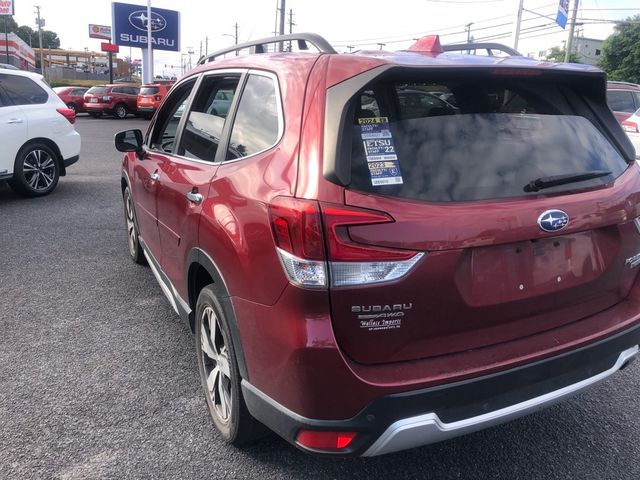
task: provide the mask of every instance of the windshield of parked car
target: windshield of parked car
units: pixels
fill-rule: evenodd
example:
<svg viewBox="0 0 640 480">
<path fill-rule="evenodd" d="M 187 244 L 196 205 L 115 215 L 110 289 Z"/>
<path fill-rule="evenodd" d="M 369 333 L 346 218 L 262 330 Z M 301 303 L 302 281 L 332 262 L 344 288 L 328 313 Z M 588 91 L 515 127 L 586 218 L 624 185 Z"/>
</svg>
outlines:
<svg viewBox="0 0 640 480">
<path fill-rule="evenodd" d="M 365 192 L 433 202 L 466 201 L 542 194 L 526 186 L 536 179 L 581 174 L 579 181 L 545 184 L 544 194 L 596 187 L 610 183 L 629 166 L 618 152 L 590 121 L 546 100 L 543 90 L 548 93 L 549 85 L 538 91 L 531 85 L 521 89 L 517 84 L 501 85 L 456 80 L 449 82 L 401 82 L 376 86 L 363 92 L 355 99 L 354 118 L 348 127 L 351 138 L 351 189 Z M 589 175 L 589 172 L 612 172 L 605 175 Z"/>
</svg>

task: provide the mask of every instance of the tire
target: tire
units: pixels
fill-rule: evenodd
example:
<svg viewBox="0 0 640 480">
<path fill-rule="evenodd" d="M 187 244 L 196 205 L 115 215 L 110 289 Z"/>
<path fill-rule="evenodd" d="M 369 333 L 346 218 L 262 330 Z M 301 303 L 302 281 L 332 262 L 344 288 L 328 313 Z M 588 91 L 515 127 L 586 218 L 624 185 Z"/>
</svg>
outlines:
<svg viewBox="0 0 640 480">
<path fill-rule="evenodd" d="M 78 113 L 78 109 L 76 105 L 73 103 L 69 103 L 68 105 L 67 103 L 67 108 L 68 108 L 74 111 L 75 115 L 76 114 Z"/>
<path fill-rule="evenodd" d="M 37 197 L 46 195 L 52 192 L 55 188 L 58 182 L 60 174 L 60 161 L 57 154 L 47 145 L 40 143 L 32 143 L 22 148 L 18 153 L 15 160 L 13 177 L 9 182 L 12 189 L 18 193 L 30 197 Z"/>
<path fill-rule="evenodd" d="M 196 308 L 196 349 L 200 376 L 210 414 L 217 429 L 226 442 L 238 446 L 244 445 L 264 436 L 266 428 L 251 416 L 246 406 L 241 392 L 239 371 L 227 319 L 210 284 L 203 288 L 198 297 Z"/>
<path fill-rule="evenodd" d="M 146 265 L 147 263 L 139 241 L 139 236 L 133 201 L 130 189 L 127 185 L 123 193 L 123 198 L 125 221 L 127 229 L 129 256 L 134 263 L 141 265 Z"/>
<path fill-rule="evenodd" d="M 123 104 L 118 104 L 114 107 L 113 114 L 114 118 L 122 119 L 126 118 L 128 112 L 126 106 Z"/>
</svg>

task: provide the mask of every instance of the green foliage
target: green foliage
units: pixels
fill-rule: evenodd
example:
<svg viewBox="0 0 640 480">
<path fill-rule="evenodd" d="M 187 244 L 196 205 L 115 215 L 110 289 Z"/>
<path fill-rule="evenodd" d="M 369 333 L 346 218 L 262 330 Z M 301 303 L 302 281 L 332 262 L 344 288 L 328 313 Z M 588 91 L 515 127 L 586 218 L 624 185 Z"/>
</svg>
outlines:
<svg viewBox="0 0 640 480">
<path fill-rule="evenodd" d="M 11 16 L 3 17 L 7 23 L 7 28 L 8 32 L 13 32 L 25 42 L 35 48 L 39 48 L 39 39 L 38 32 L 27 25 L 19 26 Z M 57 33 L 49 30 L 42 30 L 42 41 L 44 48 L 50 48 L 55 49 L 59 48 L 61 43 Z"/>
<path fill-rule="evenodd" d="M 566 48 L 562 49 L 557 46 L 553 46 L 550 50 L 546 57 L 546 60 L 557 62 L 564 62 L 565 55 L 566 51 Z M 581 63 L 581 56 L 575 53 L 572 53 L 569 58 L 569 63 Z"/>
<path fill-rule="evenodd" d="M 640 15 L 635 15 L 616 25 L 614 33 L 606 39 L 603 48 L 600 66 L 608 75 L 611 80 L 625 81 L 635 83 L 640 83 Z"/>
</svg>

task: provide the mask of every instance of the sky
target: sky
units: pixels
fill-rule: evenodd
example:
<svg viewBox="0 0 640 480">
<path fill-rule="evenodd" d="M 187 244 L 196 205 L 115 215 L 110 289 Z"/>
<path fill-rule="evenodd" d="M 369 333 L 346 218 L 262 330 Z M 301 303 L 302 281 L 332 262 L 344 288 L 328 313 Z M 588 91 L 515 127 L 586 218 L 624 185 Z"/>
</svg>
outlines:
<svg viewBox="0 0 640 480">
<path fill-rule="evenodd" d="M 339 51 L 347 51 L 347 45 L 357 49 L 379 49 L 382 42 L 384 50 L 400 50 L 409 47 L 415 38 L 430 34 L 441 34 L 441 43 L 459 43 L 467 40 L 466 24 L 471 23 L 471 36 L 477 41 L 495 41 L 512 46 L 513 21 L 519 0 L 322 0 L 315 2 L 307 0 L 286 0 L 286 12 L 293 10 L 293 32 L 313 32 L 322 35 Z M 271 36 L 276 24 L 276 8 L 281 0 L 152 0 L 152 6 L 181 11 L 181 51 L 186 54 L 191 49 L 193 65 L 207 44 L 210 52 L 233 44 L 234 23 L 239 23 L 239 42 Z M 34 3 L 39 4 L 48 29 L 58 33 L 62 48 L 99 51 L 101 40 L 89 39 L 88 24 L 111 25 L 111 0 L 15 0 L 15 18 L 18 23 L 35 27 Z M 522 31 L 518 50 L 524 54 L 562 45 L 562 41 L 567 39 L 567 32 L 558 26 L 545 26 L 556 17 L 558 0 L 524 0 Z M 584 37 L 603 39 L 613 32 L 613 24 L 602 21 L 621 19 L 640 13 L 640 3 L 636 0 L 580 0 L 578 17 L 584 25 L 578 27 Z M 181 57 L 179 53 L 154 51 L 155 75 L 180 75 Z M 129 47 L 122 47 L 119 57 L 129 56 Z M 131 52 L 133 59 L 141 58 L 140 50 L 135 48 Z M 146 6 L 145 0 L 132 0 L 124 2 Z M 486 38 L 495 35 L 507 35 L 503 38 Z M 574 0 L 570 0 L 571 10 Z"/>
</svg>

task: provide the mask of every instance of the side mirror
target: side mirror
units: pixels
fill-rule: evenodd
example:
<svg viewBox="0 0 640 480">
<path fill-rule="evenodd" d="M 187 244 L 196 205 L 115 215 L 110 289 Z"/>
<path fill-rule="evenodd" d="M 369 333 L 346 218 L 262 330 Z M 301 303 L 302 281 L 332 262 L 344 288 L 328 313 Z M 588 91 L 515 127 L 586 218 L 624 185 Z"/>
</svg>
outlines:
<svg viewBox="0 0 640 480">
<path fill-rule="evenodd" d="M 116 149 L 121 152 L 136 152 L 139 156 L 143 149 L 143 135 L 140 129 L 134 129 L 132 130 L 128 130 L 117 133 L 114 138 Z"/>
</svg>

